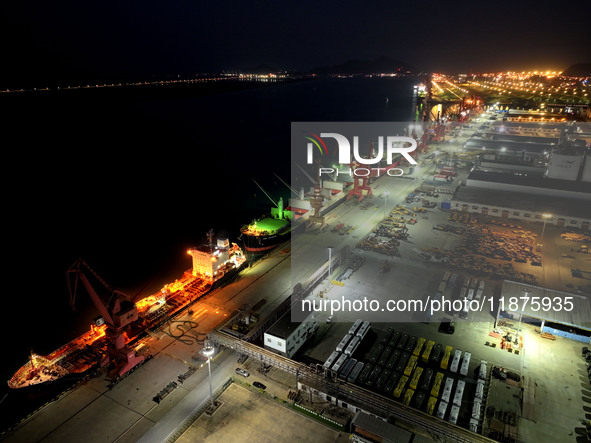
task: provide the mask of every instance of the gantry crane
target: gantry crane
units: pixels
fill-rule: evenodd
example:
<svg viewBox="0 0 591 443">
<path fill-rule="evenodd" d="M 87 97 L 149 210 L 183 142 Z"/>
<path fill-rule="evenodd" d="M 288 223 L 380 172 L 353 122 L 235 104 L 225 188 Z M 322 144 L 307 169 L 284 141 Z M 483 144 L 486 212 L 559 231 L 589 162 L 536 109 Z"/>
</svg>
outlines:
<svg viewBox="0 0 591 443">
<path fill-rule="evenodd" d="M 82 282 L 92 301 L 107 325 L 106 333 L 110 339 L 108 343 L 108 354 L 102 362 L 101 367 L 111 363 L 118 363 L 122 366 L 117 368 L 117 374 L 120 378 L 144 360 L 143 356 L 136 355 L 134 350 L 127 347 L 124 333 L 126 328 L 138 319 L 138 313 L 136 305 L 131 301 L 129 296 L 118 290 L 114 289 L 108 284 L 82 259 L 78 259 L 67 271 L 67 280 L 70 304 L 74 308 L 78 285 L 78 280 Z M 108 302 L 103 301 L 90 282 L 87 271 L 110 292 Z"/>
</svg>

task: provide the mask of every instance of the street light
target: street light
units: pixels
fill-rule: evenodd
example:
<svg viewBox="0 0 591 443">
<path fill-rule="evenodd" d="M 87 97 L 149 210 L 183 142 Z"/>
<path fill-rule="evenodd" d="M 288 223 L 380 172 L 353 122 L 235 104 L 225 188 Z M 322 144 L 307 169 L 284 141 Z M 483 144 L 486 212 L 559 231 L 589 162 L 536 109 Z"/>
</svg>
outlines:
<svg viewBox="0 0 591 443">
<path fill-rule="evenodd" d="M 328 248 L 329 253 L 328 270 L 328 280 L 330 283 L 331 269 L 331 261 L 332 249 L 333 249 L 330 245 Z"/>
<path fill-rule="evenodd" d="M 204 355 L 208 358 L 207 362 L 208 362 L 209 377 L 210 393 L 211 409 L 213 413 L 214 404 L 213 397 L 212 383 L 211 372 L 211 358 L 213 355 L 215 351 L 213 345 L 212 347 L 210 342 L 206 342 L 204 349 L 202 351 L 203 355 Z"/>
<path fill-rule="evenodd" d="M 389 194 L 388 190 L 383 192 L 384 198 L 384 219 L 386 216 L 386 206 L 387 198 Z"/>
<path fill-rule="evenodd" d="M 543 240 L 546 224 L 547 220 L 551 218 L 552 218 L 552 214 L 542 214 L 542 216 L 544 220 L 543 227 L 540 239 L 539 248 L 539 250 L 541 250 L 543 246 Z"/>
</svg>

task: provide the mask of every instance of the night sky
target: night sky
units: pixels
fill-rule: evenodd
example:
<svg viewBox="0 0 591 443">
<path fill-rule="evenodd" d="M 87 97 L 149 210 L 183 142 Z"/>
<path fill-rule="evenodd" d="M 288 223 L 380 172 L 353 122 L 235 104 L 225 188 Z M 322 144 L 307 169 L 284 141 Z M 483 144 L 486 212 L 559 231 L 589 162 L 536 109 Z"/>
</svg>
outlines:
<svg viewBox="0 0 591 443">
<path fill-rule="evenodd" d="M 265 63 L 281 69 L 306 71 L 315 67 L 339 64 L 351 59 L 375 59 L 384 55 L 408 63 L 422 70 L 447 72 L 512 69 L 564 69 L 573 63 L 589 61 L 588 25 L 585 2 L 516 1 L 506 2 L 461 1 L 449 2 L 427 0 L 421 2 L 375 1 L 319 2 L 315 1 L 279 2 L 194 1 L 156 2 L 151 0 L 98 2 L 62 1 L 4 2 L 0 27 L 2 46 L 2 88 L 35 85 L 39 87 L 98 79 L 138 78 L 145 79 L 167 75 L 188 74 L 245 68 Z"/>
</svg>

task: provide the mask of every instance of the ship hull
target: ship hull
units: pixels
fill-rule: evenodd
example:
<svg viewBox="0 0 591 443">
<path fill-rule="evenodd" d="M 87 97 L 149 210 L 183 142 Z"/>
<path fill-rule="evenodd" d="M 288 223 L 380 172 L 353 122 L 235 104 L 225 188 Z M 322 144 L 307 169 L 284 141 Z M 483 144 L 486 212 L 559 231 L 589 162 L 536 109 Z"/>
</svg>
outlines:
<svg viewBox="0 0 591 443">
<path fill-rule="evenodd" d="M 242 239 L 244 248 L 247 252 L 254 253 L 263 253 L 271 250 L 281 244 L 291 239 L 290 238 L 291 230 L 286 230 L 285 232 L 268 235 L 256 235 L 243 234 Z"/>
</svg>

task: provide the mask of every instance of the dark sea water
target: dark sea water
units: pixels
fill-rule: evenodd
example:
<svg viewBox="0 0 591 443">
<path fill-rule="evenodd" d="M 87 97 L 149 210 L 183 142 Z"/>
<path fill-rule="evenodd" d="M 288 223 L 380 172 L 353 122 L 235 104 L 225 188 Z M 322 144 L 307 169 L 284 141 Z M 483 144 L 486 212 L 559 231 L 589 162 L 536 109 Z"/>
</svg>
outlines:
<svg viewBox="0 0 591 443">
<path fill-rule="evenodd" d="M 81 256 L 110 284 L 135 296 L 150 295 L 191 267 L 186 248 L 202 242 L 209 229 L 236 242 L 241 226 L 268 211 L 271 204 L 252 180 L 256 180 L 274 199 L 291 197 L 288 189 L 273 174 L 290 181 L 290 125 L 292 121 L 404 121 L 411 117 L 412 88 L 417 78 L 351 78 L 347 79 L 318 79 L 188 97 L 145 94 L 141 97 L 116 96 L 63 98 L 59 94 L 22 99 L 0 97 L 0 106 L 9 113 L 2 123 L 4 247 L 3 336 L 2 378 L 6 379 L 25 362 L 31 350 L 44 355 L 87 330 L 96 313 L 84 291 L 80 291 L 76 314 L 69 309 L 65 270 Z"/>
</svg>

